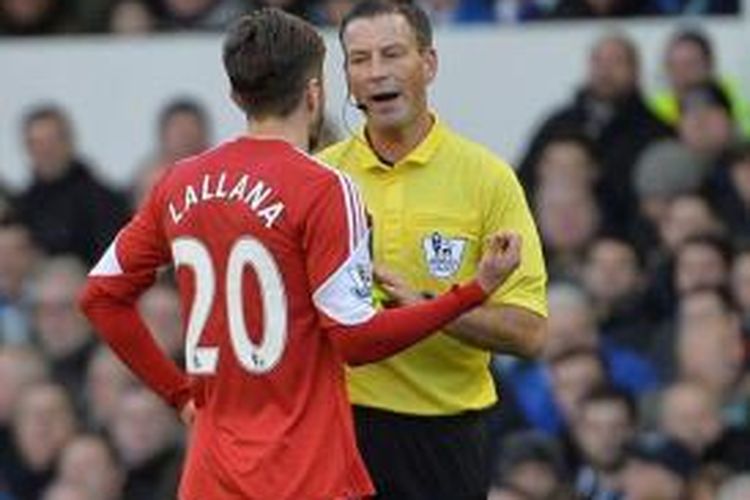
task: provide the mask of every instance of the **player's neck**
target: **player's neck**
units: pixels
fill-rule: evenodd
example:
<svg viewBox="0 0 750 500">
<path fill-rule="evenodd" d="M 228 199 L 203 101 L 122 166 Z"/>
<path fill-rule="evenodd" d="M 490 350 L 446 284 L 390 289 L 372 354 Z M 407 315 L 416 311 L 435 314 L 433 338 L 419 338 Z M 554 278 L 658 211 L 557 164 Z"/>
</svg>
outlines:
<svg viewBox="0 0 750 500">
<path fill-rule="evenodd" d="M 366 127 L 366 133 L 367 139 L 377 156 L 392 165 L 400 161 L 415 149 L 425 138 L 429 133 L 434 122 L 434 118 L 428 111 L 419 115 L 415 121 L 407 126 L 399 128 L 387 129 L 380 129 L 373 127 Z"/>
<path fill-rule="evenodd" d="M 308 124 L 293 114 L 286 118 L 272 117 L 254 120 L 249 123 L 247 131 L 248 135 L 252 138 L 259 139 L 271 139 L 282 140 L 291 144 L 305 151 L 309 149 L 309 137 Z"/>
</svg>

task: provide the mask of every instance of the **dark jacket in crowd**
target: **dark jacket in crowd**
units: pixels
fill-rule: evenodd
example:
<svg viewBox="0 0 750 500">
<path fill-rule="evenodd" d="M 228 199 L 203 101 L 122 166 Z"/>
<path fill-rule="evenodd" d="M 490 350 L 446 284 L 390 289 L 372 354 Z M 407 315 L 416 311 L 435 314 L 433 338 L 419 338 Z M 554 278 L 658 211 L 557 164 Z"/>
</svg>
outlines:
<svg viewBox="0 0 750 500">
<path fill-rule="evenodd" d="M 52 255 L 70 253 L 78 256 L 91 265 L 102 253 L 128 217 L 128 207 L 125 197 L 107 188 L 92 176 L 87 166 L 79 161 L 74 161 L 67 173 L 61 178 L 48 182 L 35 180 L 29 188 L 18 197 L 15 203 L 19 218 L 29 227 L 36 242 L 44 251 Z"/>
</svg>

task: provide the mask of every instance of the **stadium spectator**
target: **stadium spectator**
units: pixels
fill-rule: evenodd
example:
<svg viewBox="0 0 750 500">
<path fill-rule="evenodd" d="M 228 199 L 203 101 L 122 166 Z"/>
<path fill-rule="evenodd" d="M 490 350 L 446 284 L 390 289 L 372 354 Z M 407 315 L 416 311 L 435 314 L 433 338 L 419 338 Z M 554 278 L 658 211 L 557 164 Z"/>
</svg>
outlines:
<svg viewBox="0 0 750 500">
<path fill-rule="evenodd" d="M 575 280 L 580 279 L 586 248 L 593 240 L 599 230 L 601 214 L 598 209 L 590 186 L 578 186 L 566 183 L 540 185 L 535 195 L 534 213 L 538 222 L 541 239 L 545 250 L 548 272 L 551 280 L 571 279 Z"/>
<path fill-rule="evenodd" d="M 4 218 L 0 215 L 0 347 L 4 344 L 23 343 L 30 341 L 29 311 L 30 305 L 30 292 L 29 287 L 30 277 L 35 264 L 38 260 L 38 253 L 32 241 L 31 235 L 28 229 L 10 215 Z"/>
<path fill-rule="evenodd" d="M 93 335 L 88 322 L 77 308 L 76 299 L 82 291 L 86 276 L 85 269 L 78 260 L 70 257 L 55 257 L 44 262 L 33 279 L 32 286 L 32 301 L 33 311 L 31 317 L 34 336 L 41 351 L 50 365 L 53 379 L 62 385 L 73 395 L 77 411 L 82 412 L 84 403 L 80 389 L 83 384 L 88 363 L 95 346 Z"/>
<path fill-rule="evenodd" d="M 643 293 L 645 289 L 646 279 L 639 256 L 631 244 L 623 239 L 611 236 L 601 236 L 592 242 L 588 247 L 582 271 L 582 283 L 592 302 L 598 329 L 605 337 L 613 340 L 618 344 L 642 351 L 646 348 L 648 339 L 644 334 L 651 326 L 643 314 Z"/>
<path fill-rule="evenodd" d="M 183 457 L 182 450 L 179 441 L 179 428 L 172 412 L 157 396 L 144 388 L 132 388 L 123 393 L 119 401 L 109 429 L 114 445 L 126 471 L 123 500 L 162 500 L 168 498 L 176 498 L 179 473 Z"/>
<path fill-rule="evenodd" d="M 647 261 L 653 265 L 655 259 L 661 258 L 665 250 L 659 234 L 664 230 L 672 201 L 680 196 L 697 192 L 706 176 L 707 168 L 697 155 L 693 153 L 677 140 L 665 139 L 653 143 L 646 147 L 638 158 L 634 169 L 632 182 L 636 194 L 638 213 L 631 223 L 629 232 L 641 251 L 647 255 Z"/>
<path fill-rule="evenodd" d="M 209 114 L 200 102 L 190 97 L 179 97 L 170 101 L 160 110 L 157 122 L 157 139 L 156 150 L 152 157 L 147 159 L 137 174 L 132 191 L 132 207 L 138 208 L 151 189 L 167 171 L 169 167 L 179 161 L 200 153 L 207 149 L 211 142 L 211 126 Z"/>
<path fill-rule="evenodd" d="M 72 22 L 69 3 L 57 0 L 0 0 L 0 35 L 25 36 L 53 35 L 73 31 L 75 26 Z"/>
<path fill-rule="evenodd" d="M 79 485 L 87 489 L 95 500 L 120 500 L 122 497 L 125 474 L 119 463 L 114 450 L 104 437 L 96 435 L 80 434 L 69 441 L 61 453 L 57 469 L 57 481 Z"/>
<path fill-rule="evenodd" d="M 592 140 L 600 154 L 602 181 L 606 190 L 608 203 L 613 207 L 611 221 L 619 227 L 626 227 L 634 205 L 630 182 L 635 161 L 643 149 L 654 140 L 668 136 L 673 132 L 653 115 L 646 105 L 639 86 L 640 63 L 636 47 L 631 40 L 620 35 L 609 35 L 597 41 L 591 49 L 586 80 L 569 104 L 557 110 L 543 121 L 530 140 L 526 155 L 520 165 L 519 174 L 527 187 L 531 180 L 530 175 L 545 144 L 556 134 L 571 130 L 580 132 Z"/>
<path fill-rule="evenodd" d="M 579 498 L 613 500 L 621 497 L 621 477 L 624 472 L 627 459 L 627 446 L 635 434 L 638 423 L 638 416 L 635 400 L 626 393 L 609 388 L 598 388 L 588 393 L 581 399 L 579 418 L 573 423 L 575 440 L 581 452 L 582 462 L 576 474 L 575 488 Z"/>
<path fill-rule="evenodd" d="M 11 447 L 10 434 L 10 427 L 13 413 L 17 405 L 19 396 L 29 387 L 35 384 L 43 382 L 49 378 L 49 368 L 40 354 L 29 346 L 6 346 L 0 346 L 0 455 L 4 454 Z"/>
<path fill-rule="evenodd" d="M 127 389 L 136 385 L 135 377 L 129 372 L 124 364 L 105 346 L 99 345 L 92 356 L 87 368 L 85 384 L 84 386 L 88 427 L 95 431 L 101 431 L 110 428 L 121 396 Z"/>
<path fill-rule="evenodd" d="M 729 99 L 733 116 L 746 134 L 750 134 L 750 105 L 740 96 L 737 86 L 725 78 L 719 77 L 716 73 L 716 56 L 714 47 L 707 33 L 691 28 L 676 31 L 667 42 L 663 59 L 664 71 L 669 87 L 654 94 L 649 100 L 650 106 L 663 122 L 676 127 L 680 117 L 680 100 L 695 86 L 716 80 Z M 668 0 L 654 0 L 657 4 L 677 4 Z"/>
<path fill-rule="evenodd" d="M 714 176 L 721 167 L 725 157 L 739 139 L 738 130 L 731 114 L 731 104 L 725 92 L 714 82 L 709 82 L 692 87 L 684 94 L 679 102 L 680 106 L 680 116 L 677 127 L 679 140 L 708 167 L 708 175 Z"/>
<path fill-rule="evenodd" d="M 675 260 L 675 272 L 674 287 L 679 297 L 690 291 L 708 287 L 728 287 L 732 255 L 731 249 L 725 240 L 711 235 L 689 237 L 679 248 Z"/>
<path fill-rule="evenodd" d="M 508 437 L 503 443 L 500 454 L 500 462 L 493 481 L 503 489 L 502 485 L 506 484 L 509 491 L 524 500 L 570 500 L 573 496 L 568 494 L 565 480 L 567 473 L 562 451 L 555 439 L 540 433 L 527 431 Z"/>
<path fill-rule="evenodd" d="M 721 416 L 718 398 L 706 387 L 698 383 L 689 381 L 679 381 L 665 389 L 661 395 L 659 414 L 659 429 L 679 442 L 688 449 L 703 463 L 722 467 L 730 471 L 750 470 L 750 434 L 745 427 L 728 425 Z"/>
<path fill-rule="evenodd" d="M 5 463 L 0 464 L 0 470 L 6 477 L 11 493 L 21 499 L 37 498 L 45 488 L 53 479 L 55 465 L 61 451 L 76 432 L 77 424 L 72 403 L 66 390 L 60 385 L 50 382 L 43 382 L 27 388 L 21 393 L 13 416 L 11 429 L 12 446 L 1 455 Z"/>
<path fill-rule="evenodd" d="M 681 500 L 685 498 L 688 492 L 689 482 L 697 467 L 697 462 L 687 449 L 672 439 L 657 433 L 651 433 L 638 436 L 631 448 L 627 466 L 623 476 L 623 490 L 628 500 L 646 500 L 650 499 L 669 500 Z"/>
<path fill-rule="evenodd" d="M 158 20 L 155 13 L 150 4 L 140 0 L 116 0 L 111 4 L 107 17 L 107 31 L 114 34 L 127 36 L 144 35 L 156 32 Z"/>
<path fill-rule="evenodd" d="M 692 380 L 706 387 L 718 400 L 723 420 L 729 425 L 738 426 L 747 426 L 750 421 L 748 417 L 748 395 L 743 383 L 745 358 L 738 314 L 734 308 L 728 294 L 720 289 L 703 288 L 689 292 L 680 298 L 680 317 L 678 335 L 675 345 L 676 365 L 676 379 L 684 378 Z"/>
<path fill-rule="evenodd" d="M 19 197 L 16 204 L 17 214 L 21 221 L 29 227 L 36 241 L 43 250 L 51 254 L 72 253 L 89 263 L 105 249 L 107 244 L 128 215 L 124 198 L 106 187 L 93 177 L 88 166 L 77 157 L 71 121 L 60 107 L 43 105 L 32 110 L 26 115 L 23 126 L 25 143 L 30 162 L 32 183 Z"/>
</svg>

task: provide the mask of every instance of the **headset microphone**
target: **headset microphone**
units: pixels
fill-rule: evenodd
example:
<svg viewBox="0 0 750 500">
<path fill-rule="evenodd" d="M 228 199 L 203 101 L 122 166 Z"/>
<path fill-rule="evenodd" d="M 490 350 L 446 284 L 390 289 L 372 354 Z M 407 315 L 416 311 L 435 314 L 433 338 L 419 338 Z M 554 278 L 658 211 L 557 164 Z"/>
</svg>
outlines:
<svg viewBox="0 0 750 500">
<path fill-rule="evenodd" d="M 361 111 L 366 113 L 368 109 L 367 105 L 364 104 L 364 103 L 357 101 L 354 102 L 355 107 Z"/>
</svg>

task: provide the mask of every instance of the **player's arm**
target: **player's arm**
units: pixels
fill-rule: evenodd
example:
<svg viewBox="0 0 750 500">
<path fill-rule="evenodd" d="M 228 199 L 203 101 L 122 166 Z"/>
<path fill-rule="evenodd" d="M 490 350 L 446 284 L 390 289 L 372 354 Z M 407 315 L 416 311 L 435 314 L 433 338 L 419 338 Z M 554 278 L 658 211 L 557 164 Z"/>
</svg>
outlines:
<svg viewBox="0 0 750 500">
<path fill-rule="evenodd" d="M 329 329 L 329 333 L 349 364 L 354 365 L 378 361 L 403 350 L 441 329 L 464 313 L 478 306 L 501 285 L 519 264 L 520 252 L 520 240 L 515 235 L 498 233 L 491 238 L 492 242 L 482 258 L 476 278 L 468 284 L 454 287 L 449 291 L 429 301 L 422 301 L 403 308 L 381 310 L 374 314 L 368 321 L 352 326 L 337 326 Z"/>
<path fill-rule="evenodd" d="M 136 307 L 137 298 L 154 282 L 157 269 L 169 261 L 169 250 L 159 223 L 156 200 L 157 196 L 155 189 L 148 202 L 120 232 L 90 274 L 80 300 L 80 307 L 93 325 L 94 329 L 130 369 L 148 386 L 172 406 L 179 409 L 189 400 L 190 394 L 188 378 L 160 348 L 144 323 Z"/>
<path fill-rule="evenodd" d="M 456 287 L 436 300 L 411 307 L 376 313 L 372 305 L 372 266 L 368 242 L 368 230 L 358 191 L 346 176 L 339 177 L 339 185 L 330 185 L 311 207 L 304 238 L 309 278 L 315 289 L 313 300 L 320 312 L 324 326 L 329 336 L 349 364 L 360 364 L 380 360 L 404 349 L 424 338 L 461 314 L 482 303 L 511 273 L 518 265 L 520 250 L 518 246 L 508 246 L 504 236 L 498 235 L 488 247 L 476 279 L 468 284 Z"/>
<path fill-rule="evenodd" d="M 477 348 L 499 353 L 506 353 L 524 357 L 535 357 L 540 353 L 546 336 L 546 320 L 542 315 L 519 306 L 488 303 L 483 303 L 445 326 L 445 330 L 449 335 Z M 394 301 L 403 306 L 413 306 L 417 304 L 429 303 L 434 300 L 415 290 L 401 277 L 383 267 L 376 267 L 376 276 L 383 288 Z"/>
</svg>

